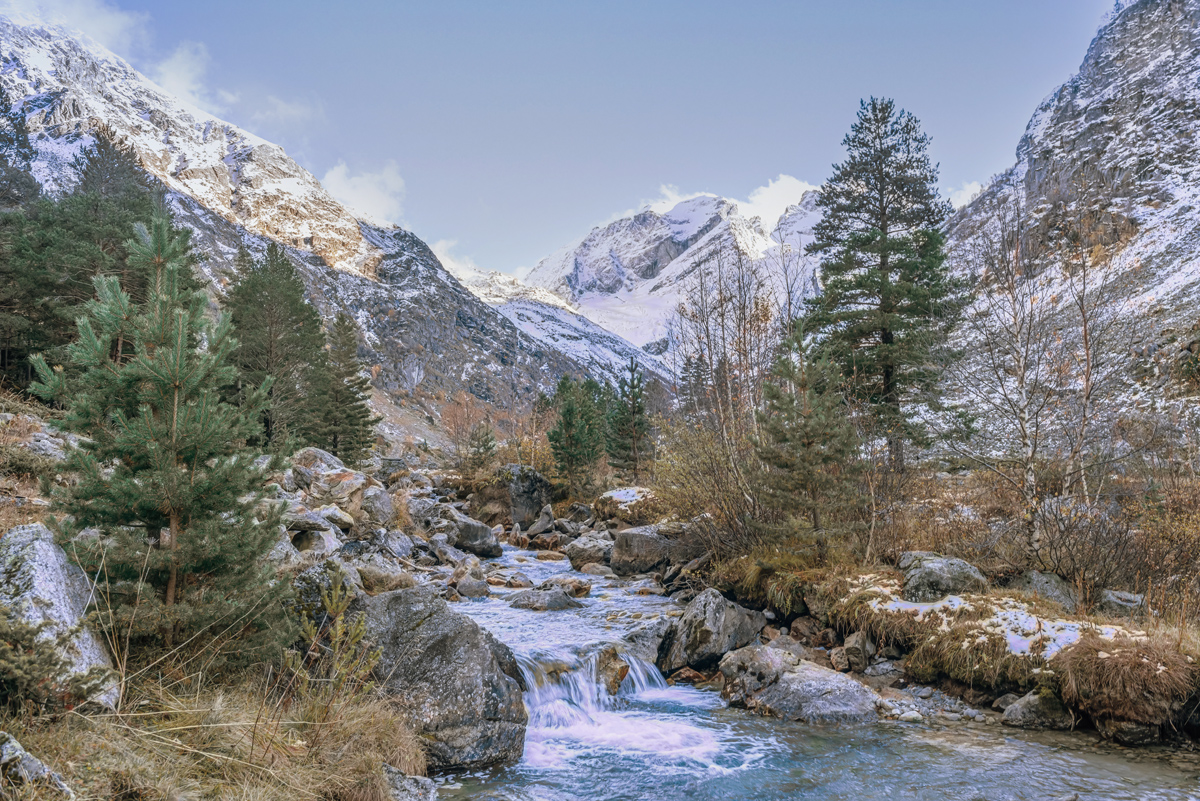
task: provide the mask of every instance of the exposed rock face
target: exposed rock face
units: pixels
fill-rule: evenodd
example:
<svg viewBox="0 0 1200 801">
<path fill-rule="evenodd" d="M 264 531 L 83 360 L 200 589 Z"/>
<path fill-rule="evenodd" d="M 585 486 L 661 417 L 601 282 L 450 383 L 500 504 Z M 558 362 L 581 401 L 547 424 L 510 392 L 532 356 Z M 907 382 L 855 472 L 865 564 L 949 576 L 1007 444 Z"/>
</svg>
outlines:
<svg viewBox="0 0 1200 801">
<path fill-rule="evenodd" d="M 1103 718 L 1095 721 L 1097 729 L 1104 738 L 1131 747 L 1152 745 L 1158 743 L 1161 739 L 1161 731 L 1159 727 L 1135 722 Z"/>
<path fill-rule="evenodd" d="M 492 558 L 502 555 L 503 550 L 493 529 L 482 522 L 473 519 L 448 506 L 447 510 L 452 523 L 456 529 L 456 546 L 463 550 L 481 557 Z"/>
<path fill-rule="evenodd" d="M 976 568 L 963 560 L 938 554 L 914 551 L 902 553 L 898 563 L 898 568 L 904 572 L 903 599 L 913 602 L 932 602 L 952 594 L 987 591 L 987 581 Z"/>
<path fill-rule="evenodd" d="M 647 572 L 666 564 L 670 557 L 670 542 L 659 534 L 655 526 L 643 526 L 616 533 L 609 566 L 619 575 L 628 575 Z"/>
<path fill-rule="evenodd" d="M 528 530 L 536 521 L 541 510 L 551 502 L 552 487 L 549 481 L 530 466 L 510 464 L 501 469 L 509 475 L 508 488 L 511 506 L 511 516 L 513 524 L 520 526 L 522 530 Z"/>
<path fill-rule="evenodd" d="M 1035 691 L 1010 704 L 1004 711 L 1002 724 L 1019 728 L 1065 730 L 1073 728 L 1076 719 L 1058 698 L 1048 693 L 1039 693 Z"/>
<path fill-rule="evenodd" d="M 715 666 L 724 654 L 748 644 L 762 629 L 767 621 L 761 612 L 751 612 L 725 599 L 717 590 L 709 588 L 690 602 L 675 626 L 669 646 L 659 660 L 659 667 L 666 674 L 685 666 L 701 669 Z"/>
<path fill-rule="evenodd" d="M 468 617 L 454 612 L 428 588 L 422 587 L 381 594 L 363 601 L 369 638 L 383 651 L 376 673 L 383 689 L 401 699 L 416 731 L 424 738 L 430 767 L 437 770 L 466 769 L 517 762 L 523 752 L 524 732 L 528 718 L 521 693 L 519 674 L 512 652 Z"/>
<path fill-rule="evenodd" d="M 9 607 L 12 614 L 32 624 L 47 623 L 43 636 L 49 639 L 80 625 L 91 601 L 92 585 L 81 569 L 69 560 L 63 551 L 54 541 L 53 532 L 39 523 L 15 527 L 0 537 L 0 604 Z M 71 663 L 70 673 L 82 675 L 94 670 L 112 669 L 111 657 L 102 639 L 87 626 L 82 626 L 65 656 Z M 89 700 L 113 708 L 118 700 L 118 689 L 111 685 Z"/>
</svg>

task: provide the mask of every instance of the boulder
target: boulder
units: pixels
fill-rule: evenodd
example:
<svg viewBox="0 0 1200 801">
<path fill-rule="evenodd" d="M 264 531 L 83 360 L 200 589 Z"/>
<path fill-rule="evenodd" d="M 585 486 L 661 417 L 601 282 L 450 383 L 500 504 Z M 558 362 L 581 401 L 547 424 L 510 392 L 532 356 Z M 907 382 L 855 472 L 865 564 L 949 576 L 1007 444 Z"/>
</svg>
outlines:
<svg viewBox="0 0 1200 801">
<path fill-rule="evenodd" d="M 1068 730 L 1074 728 L 1075 720 L 1072 714 L 1057 697 L 1050 693 L 1033 691 L 1008 706 L 1004 711 L 1001 722 L 1005 725 L 1026 729 L 1043 729 Z"/>
<path fill-rule="evenodd" d="M 768 715 L 788 720 L 812 723 L 864 722 L 876 719 L 881 700 L 877 693 L 846 675 L 801 659 L 788 670 L 781 672 L 777 680 L 764 687 L 745 701 L 746 708 Z"/>
<path fill-rule="evenodd" d="M 455 588 L 459 595 L 463 597 L 470 598 L 485 597 L 490 595 L 490 586 L 487 581 L 468 576 L 461 579 L 455 584 Z"/>
<path fill-rule="evenodd" d="M 547 503 L 542 509 L 536 521 L 535 521 L 525 528 L 525 534 L 532 540 L 540 534 L 551 530 L 554 525 L 554 517 L 552 507 Z"/>
<path fill-rule="evenodd" d="M 61 776 L 53 771 L 40 760 L 28 753 L 17 740 L 5 731 L 0 731 L 0 787 L 27 788 L 31 793 L 28 798 L 61 797 L 75 799 L 74 794 Z M 15 797 L 26 798 L 26 794 L 22 792 Z M 41 791 L 49 791 L 50 795 L 43 795 Z"/>
<path fill-rule="evenodd" d="M 382 653 L 374 672 L 383 690 L 404 702 L 399 706 L 425 744 L 429 768 L 436 770 L 470 770 L 492 765 L 513 764 L 522 756 L 528 715 L 524 705 L 519 668 L 511 651 L 468 617 L 454 612 L 426 586 L 380 594 L 364 601 L 367 636 Z"/>
<path fill-rule="evenodd" d="M 409 776 L 400 771 L 385 764 L 383 769 L 390 796 L 390 801 L 437 801 L 438 795 L 437 785 L 429 778 L 417 776 Z"/>
<path fill-rule="evenodd" d="M 844 648 L 839 646 L 834 648 L 829 651 L 829 657 L 830 663 L 833 669 L 839 672 L 845 673 L 851 671 L 851 665 Z"/>
<path fill-rule="evenodd" d="M 489 558 L 499 557 L 503 554 L 503 550 L 492 527 L 482 522 L 471 518 L 456 509 L 450 508 L 449 513 L 449 518 L 456 530 L 456 544 L 458 548 L 482 557 Z"/>
<path fill-rule="evenodd" d="M 719 668 L 724 678 L 722 695 L 732 706 L 745 708 L 755 695 L 778 680 L 783 673 L 793 668 L 802 660 L 788 650 L 757 645 L 751 645 L 729 652 L 720 660 Z"/>
<path fill-rule="evenodd" d="M 436 510 L 439 505 L 435 499 L 427 496 L 410 496 L 406 503 L 408 513 L 410 518 L 415 524 L 427 528 L 431 527 L 433 519 L 436 515 Z"/>
<path fill-rule="evenodd" d="M 609 645 L 596 654 L 595 670 L 598 684 L 606 689 L 609 694 L 615 696 L 618 692 L 621 683 L 627 675 L 630 669 L 629 663 L 621 654 L 616 647 Z"/>
<path fill-rule="evenodd" d="M 85 622 L 86 611 L 93 600 L 93 586 L 83 570 L 69 560 L 65 553 L 55 542 L 52 532 L 42 523 L 14 527 L 0 538 L 0 605 L 7 607 L 12 616 L 32 624 L 47 624 L 40 637 L 52 640 L 72 629 L 79 628 L 63 655 L 69 663 L 69 674 L 99 676 L 112 669 L 112 660 L 104 641 Z M 89 700 L 109 708 L 116 707 L 119 690 L 115 684 L 108 684 Z"/>
<path fill-rule="evenodd" d="M 993 701 L 992 708 L 997 711 L 1003 712 L 1014 703 L 1020 700 L 1020 696 L 1014 693 L 1006 693 Z"/>
<path fill-rule="evenodd" d="M 554 551 L 539 551 L 536 557 L 539 561 L 566 561 L 567 559 L 566 555 L 562 553 Z"/>
<path fill-rule="evenodd" d="M 1094 721 L 1098 731 L 1105 739 L 1114 741 L 1122 745 L 1133 747 L 1145 746 L 1157 744 L 1161 739 L 1161 732 L 1160 727 L 1131 721 L 1117 720 L 1109 718 L 1102 718 Z"/>
<path fill-rule="evenodd" d="M 377 525 L 385 527 L 391 523 L 395 516 L 395 511 L 392 499 L 388 492 L 381 487 L 369 487 L 364 490 L 361 505 L 361 511 L 367 520 Z"/>
<path fill-rule="evenodd" d="M 608 564 L 614 549 L 614 542 L 590 536 L 582 536 L 566 546 L 563 550 L 571 562 L 573 569 L 580 570 L 588 564 Z"/>
<path fill-rule="evenodd" d="M 356 599 L 365 594 L 362 579 L 356 568 L 337 557 L 333 556 L 298 573 L 291 581 L 295 596 L 294 602 L 298 608 L 312 610 L 315 614 L 324 611 L 323 594 L 329 593 L 335 576 L 339 576 L 343 591 Z"/>
<path fill-rule="evenodd" d="M 287 568 L 297 564 L 303 559 L 300 552 L 293 543 L 293 535 L 281 526 L 280 535 L 275 545 L 264 559 L 279 568 Z"/>
<path fill-rule="evenodd" d="M 452 545 L 445 534 L 438 534 L 431 537 L 427 543 L 429 548 L 441 564 L 455 566 L 465 559 L 467 554 Z"/>
<path fill-rule="evenodd" d="M 1052 573 L 1030 570 L 1020 575 L 1010 586 L 1013 589 L 1024 591 L 1058 604 L 1068 613 L 1075 613 L 1078 606 L 1078 591 L 1065 580 Z"/>
<path fill-rule="evenodd" d="M 312 473 L 318 473 L 345 470 L 345 465 L 339 458 L 328 452 L 314 447 L 306 447 L 296 452 L 292 457 L 293 471 L 297 465 Z"/>
<path fill-rule="evenodd" d="M 536 611 L 555 611 L 576 608 L 581 608 L 583 604 L 569 596 L 560 588 L 555 588 L 548 590 L 533 589 L 520 591 L 510 596 L 509 605 L 514 608 Z"/>
<path fill-rule="evenodd" d="M 1143 595 L 1134 593 L 1110 590 L 1105 589 L 1100 592 L 1093 609 L 1094 613 L 1115 617 L 1139 617 L 1146 612 L 1145 600 Z"/>
<path fill-rule="evenodd" d="M 610 567 L 619 575 L 629 575 L 648 572 L 668 563 L 670 554 L 670 542 L 660 535 L 655 526 L 644 526 L 621 531 L 616 534 L 610 558 Z"/>
<path fill-rule="evenodd" d="M 761 612 L 751 612 L 725 599 L 717 590 L 709 588 L 690 602 L 677 622 L 669 645 L 659 659 L 658 666 L 666 674 L 686 665 L 701 670 L 715 666 L 724 654 L 748 644 L 767 623 Z"/>
<path fill-rule="evenodd" d="M 849 665 L 850 670 L 861 673 L 869 666 L 876 652 L 875 646 L 871 639 L 865 632 L 860 631 L 852 634 L 845 638 L 843 650 Z"/>
<path fill-rule="evenodd" d="M 902 597 L 909 602 L 933 602 L 952 594 L 985 592 L 987 588 L 987 581 L 975 567 L 960 559 L 927 552 L 906 552 L 901 555 L 898 566 L 904 573 Z"/>
<path fill-rule="evenodd" d="M 380 548 L 396 558 L 407 559 L 412 556 L 415 544 L 412 538 L 399 529 L 390 529 L 377 535 L 377 542 Z"/>
<path fill-rule="evenodd" d="M 339 506 L 335 504 L 326 504 L 316 510 L 316 513 L 325 519 L 334 526 L 344 531 L 347 531 L 354 527 L 355 522 L 354 517 Z"/>
<path fill-rule="evenodd" d="M 282 523 L 288 530 L 297 532 L 314 531 L 329 531 L 333 525 L 323 516 L 307 509 L 299 504 L 294 504 L 284 511 L 282 517 Z"/>
<path fill-rule="evenodd" d="M 610 578 L 615 577 L 615 573 L 606 565 L 598 563 L 589 563 L 578 569 L 582 574 Z"/>
<path fill-rule="evenodd" d="M 675 624 L 671 618 L 663 616 L 642 623 L 629 631 L 624 635 L 625 653 L 629 656 L 650 664 L 655 663 L 665 640 L 669 639 Z"/>
<path fill-rule="evenodd" d="M 562 590 L 573 598 L 581 598 L 589 595 L 592 588 L 591 581 L 567 574 L 555 576 L 541 583 L 536 589 L 541 590 L 549 590 L 557 588 Z"/>
<path fill-rule="evenodd" d="M 591 507 L 586 504 L 576 502 L 571 504 L 568 510 L 566 519 L 572 523 L 581 524 L 585 524 L 588 520 L 593 518 L 593 513 Z"/>
<path fill-rule="evenodd" d="M 533 588 L 533 583 L 524 573 L 517 571 L 510 576 L 505 582 L 505 586 L 511 588 Z"/>
<path fill-rule="evenodd" d="M 514 524 L 526 530 L 538 520 L 539 512 L 551 503 L 552 484 L 532 467 L 510 464 L 501 469 L 503 473 L 509 476 L 508 489 L 511 506 L 511 517 Z"/>
</svg>

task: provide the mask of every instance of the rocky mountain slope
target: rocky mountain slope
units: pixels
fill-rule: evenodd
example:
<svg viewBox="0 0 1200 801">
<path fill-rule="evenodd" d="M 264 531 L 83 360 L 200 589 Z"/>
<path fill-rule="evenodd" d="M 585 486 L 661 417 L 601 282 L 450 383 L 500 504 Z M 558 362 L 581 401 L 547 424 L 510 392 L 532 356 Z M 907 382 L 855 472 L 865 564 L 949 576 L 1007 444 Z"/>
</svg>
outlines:
<svg viewBox="0 0 1200 801">
<path fill-rule="evenodd" d="M 592 230 L 588 235 L 538 262 L 526 281 L 572 303 L 583 316 L 638 345 L 662 350 L 669 321 L 698 267 L 719 255 L 729 263 L 739 257 L 755 262 L 778 282 L 778 259 L 786 247 L 790 258 L 797 258 L 811 238 L 811 226 L 819 219 L 815 192 L 807 192 L 775 222 L 744 217 L 733 200 L 707 195 L 685 200 L 663 214 L 649 209 Z M 801 262 L 802 284 L 812 286 L 813 263 Z M 774 222 L 768 229 L 763 222 Z"/>
<path fill-rule="evenodd" d="M 146 168 L 164 184 L 176 213 L 195 233 L 204 272 L 218 293 L 228 279 L 239 244 L 259 253 L 271 239 L 284 245 L 305 274 L 313 301 L 327 317 L 343 309 L 353 313 L 363 331 L 361 355 L 371 368 L 380 409 L 399 434 L 432 436 L 438 397 L 463 388 L 486 401 L 532 396 L 540 388 L 549 388 L 563 372 L 613 374 L 634 350 L 606 332 L 582 334 L 607 343 L 602 349 L 580 350 L 560 331 L 563 348 L 551 337 L 529 335 L 537 326 L 517 324 L 463 287 L 417 236 L 399 228 L 367 224 L 331 196 L 314 176 L 289 157 L 283 149 L 172 96 L 110 52 L 81 34 L 16 17 L 0 17 L 0 79 L 26 116 L 37 155 L 33 171 L 49 193 L 68 190 L 76 178 L 71 162 L 101 130 L 134 150 Z"/>
</svg>

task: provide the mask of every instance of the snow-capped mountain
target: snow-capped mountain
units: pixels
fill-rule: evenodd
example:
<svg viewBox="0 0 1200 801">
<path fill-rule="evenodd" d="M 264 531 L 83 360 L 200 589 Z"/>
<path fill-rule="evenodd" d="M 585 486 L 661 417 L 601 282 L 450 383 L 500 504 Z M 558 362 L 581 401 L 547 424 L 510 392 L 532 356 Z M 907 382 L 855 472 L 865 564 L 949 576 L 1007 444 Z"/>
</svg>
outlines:
<svg viewBox="0 0 1200 801">
<path fill-rule="evenodd" d="M 363 331 L 362 352 L 385 405 L 399 394 L 424 394 L 424 406 L 410 410 L 412 420 L 429 422 L 430 399 L 463 388 L 485 400 L 529 396 L 552 385 L 562 373 L 614 375 L 635 349 L 604 331 L 587 330 L 576 339 L 602 344 L 590 349 L 573 340 L 569 330 L 577 321 L 555 322 L 556 334 L 545 334 L 526 318 L 498 310 L 463 288 L 419 237 L 399 228 L 375 226 L 357 218 L 279 147 L 176 98 L 85 35 L 25 18 L 0 17 L 0 79 L 26 117 L 37 154 L 33 172 L 49 193 L 68 190 L 76 180 L 72 161 L 101 131 L 134 150 L 145 168 L 167 187 L 169 201 L 180 221 L 192 228 L 202 269 L 218 294 L 227 280 L 239 245 L 258 253 L 272 240 L 284 245 L 304 274 L 313 300 L 327 317 L 342 309 L 353 313 Z"/>
<path fill-rule="evenodd" d="M 663 213 L 648 209 L 593 230 L 582 239 L 563 248 L 539 262 L 531 272 L 526 282 L 550 291 L 570 303 L 583 316 L 638 345 L 660 346 L 691 277 L 702 264 L 719 257 L 731 261 L 741 257 L 758 263 L 766 274 L 777 278 L 776 261 L 785 247 L 800 262 L 805 286 L 812 286 L 813 264 L 802 258 L 803 248 L 811 239 L 811 228 L 819 218 L 815 192 L 808 191 L 768 229 L 758 217 L 744 218 L 735 202 L 709 194 L 685 200 Z"/>
</svg>

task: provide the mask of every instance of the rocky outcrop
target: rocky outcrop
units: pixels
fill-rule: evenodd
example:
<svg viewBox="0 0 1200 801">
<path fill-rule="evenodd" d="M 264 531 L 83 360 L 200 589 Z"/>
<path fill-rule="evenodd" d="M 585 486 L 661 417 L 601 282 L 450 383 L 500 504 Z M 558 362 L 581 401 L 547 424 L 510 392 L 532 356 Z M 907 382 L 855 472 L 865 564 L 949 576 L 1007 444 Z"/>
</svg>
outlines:
<svg viewBox="0 0 1200 801">
<path fill-rule="evenodd" d="M 898 562 L 899 569 L 904 572 L 902 597 L 909 602 L 933 602 L 952 594 L 986 592 L 987 582 L 978 569 L 963 560 L 934 553 L 910 551 L 902 554 Z"/>
<path fill-rule="evenodd" d="M 51 531 L 40 523 L 15 527 L 0 537 L 0 605 L 8 608 L 9 613 L 32 624 L 48 624 L 41 636 L 50 641 L 72 630 L 78 629 L 63 656 L 70 662 L 70 675 L 99 677 L 112 668 L 112 661 L 104 641 L 85 623 L 84 616 L 92 600 L 92 584 L 82 570 L 72 562 L 55 542 Z M 89 700 L 107 707 L 114 707 L 118 699 L 118 687 L 108 685 Z"/>
<path fill-rule="evenodd" d="M 669 541 L 658 533 L 657 526 L 643 526 L 620 531 L 615 536 L 610 561 L 611 568 L 619 575 L 630 575 L 647 572 L 663 566 L 669 562 L 671 549 Z"/>
<path fill-rule="evenodd" d="M 726 599 L 716 590 L 709 588 L 690 602 L 674 626 L 669 643 L 659 658 L 658 665 L 665 674 L 686 666 L 699 669 L 714 667 L 726 652 L 746 646 L 762 629 L 767 621 L 761 612 L 751 612 Z"/>
<path fill-rule="evenodd" d="M 511 651 L 468 617 L 455 613 L 426 586 L 386 593 L 363 600 L 368 636 L 383 654 L 375 670 L 381 688 L 404 701 L 402 707 L 415 731 L 424 739 L 429 767 L 436 770 L 462 770 L 517 762 L 523 752 L 525 726 L 528 719 L 521 692 L 520 674 Z"/>
<path fill-rule="evenodd" d="M 531 466 L 510 464 L 501 469 L 502 474 L 508 477 L 507 485 L 511 510 L 511 522 L 525 530 L 529 529 L 536 521 L 541 510 L 551 502 L 552 484 Z"/>
</svg>

